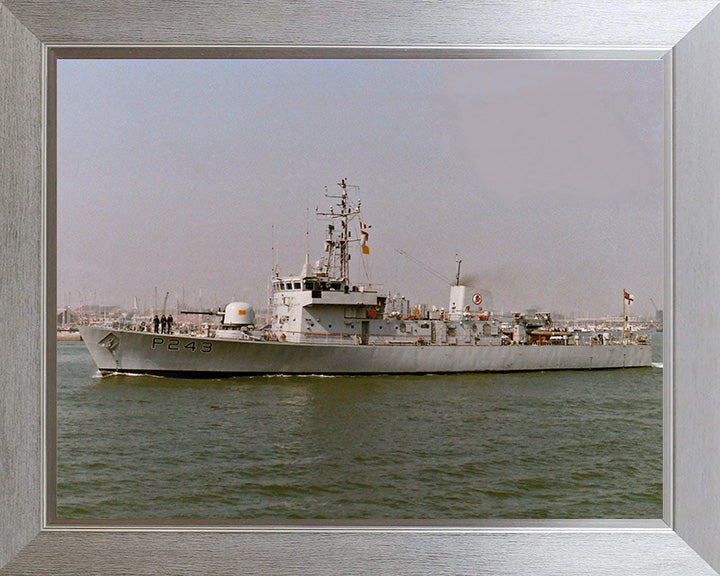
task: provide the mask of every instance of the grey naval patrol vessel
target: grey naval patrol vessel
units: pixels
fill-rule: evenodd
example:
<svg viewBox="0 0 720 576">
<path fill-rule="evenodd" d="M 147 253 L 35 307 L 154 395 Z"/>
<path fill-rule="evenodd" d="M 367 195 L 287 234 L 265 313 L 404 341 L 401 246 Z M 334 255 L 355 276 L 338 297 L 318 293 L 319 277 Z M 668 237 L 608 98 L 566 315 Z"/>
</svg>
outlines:
<svg viewBox="0 0 720 576">
<path fill-rule="evenodd" d="M 317 214 L 329 219 L 324 257 L 311 268 L 307 254 L 300 274 L 292 276 L 275 275 L 271 281 L 270 324 L 263 328 L 255 326 L 255 312 L 247 302 L 232 302 L 225 307 L 219 327 L 202 335 L 168 334 L 100 326 L 80 326 L 81 335 L 101 373 L 130 373 L 198 377 L 282 374 L 362 374 L 433 373 L 621 368 L 651 365 L 651 347 L 643 336 L 631 340 L 629 331 L 624 327 L 621 338 L 614 339 L 607 334 L 584 335 L 565 327 L 556 327 L 548 315 L 498 317 L 482 308 L 482 295 L 461 284 L 458 265 L 457 281 L 451 286 L 448 309 L 423 306 L 412 308 L 406 299 L 384 296 L 376 287 L 351 282 L 349 267 L 351 246 L 359 246 L 361 254 L 367 254 L 367 229 L 360 220 L 360 202 L 349 198 L 349 186 L 343 178 L 338 195 L 327 195 L 337 203 L 329 212 Z M 361 234 L 353 238 L 350 225 L 358 220 Z"/>
</svg>

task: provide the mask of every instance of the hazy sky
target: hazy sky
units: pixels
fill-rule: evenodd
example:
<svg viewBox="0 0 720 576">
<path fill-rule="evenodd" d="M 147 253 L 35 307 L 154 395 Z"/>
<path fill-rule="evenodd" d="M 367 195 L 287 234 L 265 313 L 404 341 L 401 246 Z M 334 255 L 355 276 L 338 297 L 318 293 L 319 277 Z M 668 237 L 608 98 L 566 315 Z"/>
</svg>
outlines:
<svg viewBox="0 0 720 576">
<path fill-rule="evenodd" d="M 204 60 L 58 61 L 58 306 L 94 302 L 130 307 L 136 296 L 142 307 L 152 306 L 155 289 L 174 306 L 184 292 L 187 305 L 209 307 L 239 298 L 263 307 L 274 256 L 283 274 L 299 273 L 307 249 L 313 262 L 321 256 L 325 226 L 313 213 L 330 205 L 323 191 L 334 192 L 341 177 L 358 186 L 365 219 L 371 226 L 366 266 L 371 280 L 416 302 L 447 306 L 449 287 L 425 268 L 454 279 L 457 252 L 467 278 L 495 311 L 520 311 L 530 308 L 584 315 L 620 315 L 623 287 L 637 296 L 633 313 L 654 314 L 651 298 L 662 308 L 663 250 L 663 64 L 658 61 L 350 60 L 294 61 Z M 368 282 L 357 253 L 351 261 L 351 272 L 357 282 Z M 425 267 L 397 253 L 404 250 Z"/>
</svg>

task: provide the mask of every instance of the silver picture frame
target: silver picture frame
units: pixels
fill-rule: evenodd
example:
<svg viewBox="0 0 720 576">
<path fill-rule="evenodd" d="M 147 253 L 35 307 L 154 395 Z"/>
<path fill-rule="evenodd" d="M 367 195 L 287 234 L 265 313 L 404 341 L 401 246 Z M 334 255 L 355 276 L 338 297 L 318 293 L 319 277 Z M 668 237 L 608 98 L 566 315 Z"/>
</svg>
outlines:
<svg viewBox="0 0 720 576">
<path fill-rule="evenodd" d="M 716 182 L 720 182 L 720 11 L 717 0 L 628 1 L 611 3 L 504 0 L 498 2 L 461 0 L 451 5 L 438 2 L 367 2 L 252 3 L 239 0 L 192 2 L 115 2 L 108 0 L 38 3 L 31 0 L 0 0 L 0 282 L 0 367 L 0 574 L 178 573 L 389 574 L 419 573 L 548 574 L 715 574 L 720 563 L 720 389 L 715 385 L 720 369 L 720 340 L 714 337 L 720 281 L 720 228 L 714 221 L 720 205 Z M 113 47 L 134 51 L 165 50 L 168 57 L 205 57 L 215 49 L 296 57 L 414 57 L 587 58 L 638 58 L 663 60 L 666 80 L 666 182 L 665 277 L 664 517 L 655 521 L 445 522 L 426 523 L 266 525 L 61 525 L 52 521 L 53 502 L 47 487 L 52 480 L 53 407 L 46 383 L 53 375 L 54 342 L 46 316 L 55 290 L 46 280 L 54 264 L 54 207 L 45 194 L 53 184 L 53 63 L 57 55 L 88 57 Z"/>
</svg>

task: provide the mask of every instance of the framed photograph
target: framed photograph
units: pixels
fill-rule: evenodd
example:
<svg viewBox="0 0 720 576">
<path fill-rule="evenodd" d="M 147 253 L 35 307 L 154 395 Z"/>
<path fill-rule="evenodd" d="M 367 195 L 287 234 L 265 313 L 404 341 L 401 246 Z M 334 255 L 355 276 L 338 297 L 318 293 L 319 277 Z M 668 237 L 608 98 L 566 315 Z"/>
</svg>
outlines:
<svg viewBox="0 0 720 576">
<path fill-rule="evenodd" d="M 634 2 L 599 11 L 591 5 L 570 9 L 548 5 L 520 9 L 520 4 L 456 7 L 440 19 L 435 6 L 423 5 L 411 27 L 376 6 L 361 25 L 349 8 L 325 15 L 303 14 L 309 26 L 282 41 L 286 25 L 300 17 L 282 9 L 271 22 L 258 28 L 272 9 L 206 5 L 201 9 L 175 7 L 171 28 L 152 24 L 170 16 L 169 7 L 157 4 L 151 22 L 138 13 L 90 12 L 76 6 L 38 10 L 30 2 L 0 3 L 0 29 L 5 49 L 0 65 L 16 81 L 2 85 L 3 140 L 10 143 L 0 178 L 9 194 L 3 197 L 3 310 L 6 314 L 3 386 L 4 435 L 0 443 L 1 457 L 10 464 L 2 468 L 0 564 L 8 572 L 148 572 L 148 556 L 155 571 L 335 573 L 344 571 L 402 573 L 522 573 L 530 564 L 540 573 L 678 573 L 713 574 L 720 564 L 718 544 L 720 460 L 715 449 L 718 416 L 706 408 L 719 398 L 714 388 L 716 346 L 710 321 L 720 268 L 712 253 L 718 234 L 711 217 L 717 168 L 711 160 L 720 112 L 712 96 L 719 81 L 714 51 L 720 19 L 714 3 L 671 3 L 661 8 Z M 663 110 L 636 101 L 635 112 L 654 110 L 654 127 L 662 116 L 662 138 L 656 139 L 654 161 L 662 154 L 662 221 L 664 279 L 660 288 L 664 313 L 663 380 L 663 519 L 649 520 L 547 519 L 478 519 L 471 513 L 460 521 L 435 512 L 430 522 L 413 521 L 420 513 L 372 524 L 333 520 L 333 514 L 302 522 L 144 521 L 102 522 L 80 513 L 77 522 L 58 521 L 56 492 L 47 488 L 56 482 L 56 397 L 47 382 L 56 380 L 55 312 L 65 290 L 48 281 L 64 254 L 56 251 L 63 232 L 52 194 L 63 183 L 87 185 L 62 173 L 63 120 L 57 113 L 62 95 L 58 74 L 64 60 L 107 59 L 123 54 L 135 64 L 146 61 L 152 50 L 165 62 L 196 58 L 209 62 L 216 53 L 229 63 L 228 52 L 249 60 L 340 63 L 345 61 L 410 62 L 446 61 L 456 68 L 470 60 L 561 62 L 595 70 L 588 81 L 598 80 L 603 61 L 627 64 L 626 76 L 642 76 L 643 63 L 655 72 L 655 96 Z M 470 290 L 467 310 L 452 311 L 452 292 L 446 309 L 428 310 L 427 314 L 479 314 L 497 292 L 482 286 Z M 370 238 L 380 230 L 376 222 L 366 222 L 354 234 L 361 253 L 374 248 Z M 618 305 L 634 302 L 633 287 L 622 285 Z M 364 182 L 339 174 L 342 203 L 347 186 Z M 422 311 L 398 310 L 405 327 Z M 460 119 L 469 141 L 481 127 Z M 146 292 L 140 300 L 153 300 L 153 311 L 170 290 L 162 288 L 157 302 Z M 168 210 L 157 205 L 146 222 L 152 229 L 154 212 L 162 219 Z M 290 289 L 284 276 L 277 273 L 281 298 Z M 629 171 L 641 164 L 639 156 L 623 158 Z M 514 10 L 518 20 L 508 28 L 502 14 Z M 337 14 L 350 18 L 357 25 L 350 33 Z M 377 335 L 359 330 L 359 346 Z M 456 74 L 462 88 L 473 77 L 463 72 Z M 432 270 L 438 267 L 400 247 Z M 173 286 L 175 304 L 180 304 L 181 287 Z M 455 287 L 465 286 L 458 266 Z M 554 329 L 534 336 L 557 337 Z M 29 327 L 22 339 L 17 326 Z M 648 308 L 645 319 L 658 321 Z M 588 127 L 599 132 L 610 124 Z M 369 211 L 371 196 L 361 200 Z M 373 291 L 357 288 L 364 298 Z M 620 325 L 621 339 L 630 328 Z M 112 352 L 111 338 L 103 349 Z"/>
<path fill-rule="evenodd" d="M 348 521 L 616 518 L 657 519 L 662 516 L 662 401 L 663 303 L 664 69 L 662 60 L 540 60 L 449 58 L 315 59 L 234 58 L 193 60 L 138 58 L 70 59 L 57 49 L 57 186 L 57 259 L 58 333 L 56 386 L 47 388 L 57 409 L 56 485 L 57 524 L 144 519 L 296 523 L 315 518 Z M 316 184 L 318 170 L 358 175 Z"/>
</svg>

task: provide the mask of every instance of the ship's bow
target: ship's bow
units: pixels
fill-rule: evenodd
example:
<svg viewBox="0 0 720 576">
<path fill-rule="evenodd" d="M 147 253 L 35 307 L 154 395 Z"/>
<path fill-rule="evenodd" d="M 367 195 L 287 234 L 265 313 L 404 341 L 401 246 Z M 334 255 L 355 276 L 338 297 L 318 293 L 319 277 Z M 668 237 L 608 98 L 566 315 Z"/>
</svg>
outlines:
<svg viewBox="0 0 720 576">
<path fill-rule="evenodd" d="M 110 329 L 90 326 L 81 326 L 79 329 L 80 334 L 93 360 L 101 372 L 113 372 L 118 370 L 119 366 L 115 352 L 119 344 L 119 338 Z"/>
</svg>

